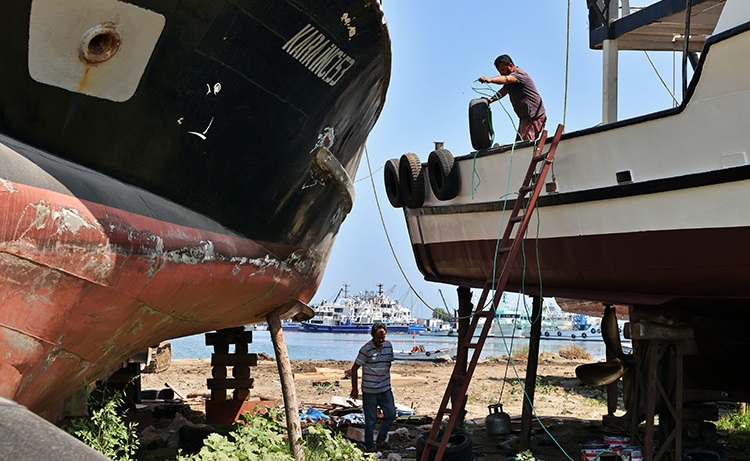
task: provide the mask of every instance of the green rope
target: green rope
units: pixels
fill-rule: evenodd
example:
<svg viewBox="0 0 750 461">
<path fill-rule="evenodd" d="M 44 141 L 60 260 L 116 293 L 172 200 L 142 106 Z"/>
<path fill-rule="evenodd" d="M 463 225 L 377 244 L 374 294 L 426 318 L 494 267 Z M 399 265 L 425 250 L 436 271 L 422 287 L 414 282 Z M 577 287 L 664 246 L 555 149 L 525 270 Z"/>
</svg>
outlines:
<svg viewBox="0 0 750 461">
<path fill-rule="evenodd" d="M 566 45 L 565 68 L 564 100 L 563 109 L 563 126 L 566 126 L 567 102 L 568 92 L 569 66 L 570 46 L 570 20 L 571 16 L 570 12 L 571 8 L 571 2 L 572 1 L 568 0 L 567 5 Z"/>
<path fill-rule="evenodd" d="M 659 79 L 665 88 L 672 98 L 675 104 L 679 105 L 678 101 L 663 79 L 651 58 L 648 52 L 644 50 L 644 53 Z"/>
<path fill-rule="evenodd" d="M 510 195 L 510 180 L 513 169 L 513 158 L 518 140 L 520 136 L 513 118 L 501 101 L 500 106 L 504 110 L 510 121 L 516 136 L 511 147 L 508 175 L 504 194 L 499 198 L 503 201 L 503 207 L 500 217 L 500 227 L 496 242 L 494 259 L 492 265 L 492 299 L 494 299 L 498 251 L 502 237 L 502 224 L 504 219 L 508 196 Z M 513 335 L 510 347 L 503 334 L 503 342 L 510 366 L 516 376 L 516 380 L 531 408 L 532 412 L 542 428 L 557 446 L 567 459 L 574 461 L 557 440 L 547 429 L 537 413 L 536 408 L 528 395 L 512 358 Z M 526 301 L 524 291 L 526 275 L 526 256 L 525 245 L 521 245 L 521 253 L 523 257 L 523 269 L 521 279 L 521 295 L 524 299 L 524 309 L 526 313 L 526 318 L 532 321 L 541 321 L 541 318 L 532 320 Z M 541 219 L 539 215 L 539 210 L 534 209 L 537 219 L 536 241 L 535 248 L 537 266 L 539 273 L 539 297 L 542 298 L 542 273 L 539 263 L 539 230 L 541 226 Z M 474 200 L 474 193 L 482 180 L 476 170 L 476 161 L 478 152 L 474 152 L 471 199 Z M 475 92 L 485 97 L 491 97 L 495 93 L 487 83 L 487 88 L 481 88 L 471 87 Z M 565 87 L 565 105 L 567 100 L 568 59 L 566 54 Z M 570 18 L 570 0 L 568 0 L 568 18 Z M 501 399 L 504 388 L 505 379 L 500 392 Z M 499 321 L 495 315 L 494 321 L 500 326 Z M 487 89 L 492 93 L 488 95 L 483 92 Z M 520 299 L 516 303 L 516 314 L 517 312 Z M 490 305 L 486 304 L 479 309 L 484 309 Z M 533 148 L 536 152 L 536 139 Z M 478 181 L 475 187 L 474 176 Z M 517 238 L 524 239 L 522 235 Z M 507 375 L 507 364 L 506 366 L 506 377 Z M 540 308 L 540 318 L 542 313 Z"/>
</svg>

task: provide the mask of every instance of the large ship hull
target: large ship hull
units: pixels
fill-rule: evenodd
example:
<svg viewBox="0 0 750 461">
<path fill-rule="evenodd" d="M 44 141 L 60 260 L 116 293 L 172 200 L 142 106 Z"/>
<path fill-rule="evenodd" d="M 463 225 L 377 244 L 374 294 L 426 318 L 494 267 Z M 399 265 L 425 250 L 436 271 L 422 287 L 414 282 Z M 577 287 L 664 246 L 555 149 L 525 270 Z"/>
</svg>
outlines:
<svg viewBox="0 0 750 461">
<path fill-rule="evenodd" d="M 365 141 L 383 106 L 390 70 L 390 40 L 379 3 L 366 1 L 348 3 L 224 1 L 126 2 L 111 0 L 60 1 L 32 0 L 5 5 L 0 20 L 0 80 L 4 89 L 0 94 L 0 296 L 0 393 L 38 412 L 53 411 L 55 404 L 140 350 L 164 339 L 262 321 L 274 310 L 287 317 L 303 311 L 319 285 L 335 237 L 354 200 L 350 179 L 356 172 Z"/>
</svg>

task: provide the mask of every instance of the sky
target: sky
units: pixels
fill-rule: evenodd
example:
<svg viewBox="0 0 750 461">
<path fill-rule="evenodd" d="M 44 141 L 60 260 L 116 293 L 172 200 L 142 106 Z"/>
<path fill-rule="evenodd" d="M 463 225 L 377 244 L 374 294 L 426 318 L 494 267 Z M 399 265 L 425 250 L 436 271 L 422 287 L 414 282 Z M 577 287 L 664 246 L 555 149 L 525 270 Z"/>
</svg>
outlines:
<svg viewBox="0 0 750 461">
<path fill-rule="evenodd" d="M 498 54 L 507 54 L 532 77 L 543 99 L 548 116 L 547 129 L 551 131 L 564 120 L 568 0 L 462 0 L 382 0 L 392 42 L 392 65 L 390 85 L 382 113 L 366 144 L 366 151 L 355 179 L 356 194 L 353 210 L 342 224 L 321 285 L 311 304 L 333 299 L 346 282 L 351 293 L 376 290 L 378 284 L 420 318 L 432 316 L 415 293 L 431 306 L 445 309 L 441 292 L 451 312 L 457 305 L 455 286 L 426 282 L 416 266 L 402 210 L 392 208 L 385 193 L 382 168 L 387 160 L 412 151 L 425 163 L 437 140 L 456 156 L 472 152 L 468 124 L 469 100 L 480 96 L 471 87 L 487 87 L 475 81 L 481 76 L 497 76 L 493 63 Z M 643 51 L 621 51 L 619 61 L 619 86 L 618 119 L 624 119 L 672 107 L 671 91 L 681 96 L 681 54 L 672 52 L 650 53 L 658 74 Z M 601 122 L 602 52 L 588 48 L 588 16 L 584 0 L 571 0 L 567 104 L 565 123 L 567 132 L 594 126 Z M 504 144 L 512 141 L 514 134 L 511 119 L 496 102 L 492 107 L 496 143 Z M 517 120 L 506 97 L 502 102 L 517 125 Z M 643 0 L 637 4 L 644 7 L 654 1 Z M 369 177 L 368 158 L 375 190 Z M 508 295 L 509 302 L 514 303 L 517 296 Z M 475 290 L 473 300 L 479 298 L 479 290 Z"/>
</svg>

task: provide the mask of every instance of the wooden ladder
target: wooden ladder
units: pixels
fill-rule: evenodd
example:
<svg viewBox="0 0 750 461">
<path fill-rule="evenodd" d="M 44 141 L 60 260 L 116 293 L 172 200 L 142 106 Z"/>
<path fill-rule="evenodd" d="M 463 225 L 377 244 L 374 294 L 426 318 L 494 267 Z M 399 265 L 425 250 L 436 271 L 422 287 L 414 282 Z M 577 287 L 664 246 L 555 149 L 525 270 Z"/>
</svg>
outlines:
<svg viewBox="0 0 750 461">
<path fill-rule="evenodd" d="M 461 371 L 464 366 L 464 359 L 459 356 L 449 381 L 442 401 L 420 459 L 422 461 L 429 461 L 433 448 L 437 450 L 433 459 L 438 461 L 442 459 L 457 418 L 450 417 L 443 436 L 439 439 L 440 429 L 443 417 L 447 414 L 451 415 L 455 410 L 458 415 L 464 404 L 469 385 L 496 313 L 497 306 L 505 289 L 510 273 L 511 267 L 523 243 L 523 236 L 526 231 L 538 198 L 541 192 L 548 171 L 554 159 L 555 152 L 564 128 L 559 124 L 548 153 L 542 153 L 547 137 L 547 130 L 543 131 L 520 189 L 519 194 L 498 248 L 494 269 L 500 268 L 500 273 L 494 280 L 490 279 L 485 284 L 479 301 L 462 344 L 467 351 L 474 349 L 464 375 Z M 489 294 L 494 288 L 495 292 L 490 310 L 482 310 Z M 478 338 L 474 336 L 481 318 L 485 319 Z M 447 407 L 454 394 L 453 409 Z M 539 162 L 544 162 L 540 171 L 536 172 Z M 459 392 L 455 394 L 457 387 Z"/>
</svg>

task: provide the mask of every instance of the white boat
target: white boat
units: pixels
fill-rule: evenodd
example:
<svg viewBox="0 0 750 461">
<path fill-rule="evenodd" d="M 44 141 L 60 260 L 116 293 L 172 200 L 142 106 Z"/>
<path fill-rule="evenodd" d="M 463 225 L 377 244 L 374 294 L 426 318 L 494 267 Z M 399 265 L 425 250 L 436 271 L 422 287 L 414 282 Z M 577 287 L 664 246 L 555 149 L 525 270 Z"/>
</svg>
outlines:
<svg viewBox="0 0 750 461">
<path fill-rule="evenodd" d="M 448 336 L 455 331 L 451 323 L 438 319 L 429 319 L 425 330 L 419 331 L 419 336 Z"/>
<path fill-rule="evenodd" d="M 497 309 L 495 319 L 493 319 L 489 332 L 489 336 L 494 337 L 516 337 L 516 338 L 528 336 L 530 331 L 530 325 L 528 317 L 524 314 L 519 313 L 519 310 L 501 309 Z"/>
<path fill-rule="evenodd" d="M 394 351 L 394 360 L 405 361 L 433 361 L 451 359 L 455 356 L 457 349 L 455 346 L 449 347 L 443 347 L 436 349 L 428 350 L 423 346 L 415 345 L 410 351 L 402 350 Z"/>
<path fill-rule="evenodd" d="M 561 297 L 630 306 L 630 324 L 652 322 L 686 328 L 692 336 L 685 345 L 684 395 L 744 401 L 750 393 L 750 385 L 736 365 L 736 357 L 750 355 L 750 341 L 739 341 L 749 316 L 750 230 L 750 139 L 747 135 L 750 110 L 750 4 L 747 0 L 662 0 L 632 11 L 611 1 L 612 8 L 600 9 L 601 2 L 589 2 L 590 47 L 604 49 L 603 124 L 562 134 L 554 157 L 553 170 L 545 181 L 524 240 L 525 258 L 518 258 L 510 267 L 506 290 L 534 296 Z M 422 162 L 417 154 L 403 154 L 396 169 L 386 164 L 386 187 L 391 204 L 403 208 L 415 260 L 426 280 L 481 289 L 493 276 L 498 236 L 507 224 L 516 201 L 508 195 L 519 191 L 536 146 L 531 142 L 491 147 L 491 134 L 485 145 L 474 144 L 476 151 L 455 157 L 440 145 Z M 685 69 L 682 98 L 678 106 L 626 120 L 616 120 L 618 50 L 681 51 L 684 63 L 694 64 L 692 76 Z M 482 124 L 472 119 L 469 131 L 487 131 Z M 551 132 L 562 114 L 548 114 Z"/>
<path fill-rule="evenodd" d="M 705 47 L 681 105 L 672 109 L 563 134 L 555 155 L 554 173 L 537 203 L 538 219 L 531 219 L 525 254 L 540 256 L 515 263 L 506 290 L 539 295 L 542 278 L 544 295 L 644 305 L 683 304 L 710 299 L 750 302 L 750 286 L 745 275 L 750 273 L 750 246 L 726 244 L 743 241 L 750 232 L 750 202 L 742 198 L 750 195 L 750 139 L 746 135 L 750 106 L 750 80 L 745 77 L 750 70 L 750 13 L 744 1 L 728 0 L 714 33 L 707 40 L 699 35 L 692 42 L 697 52 L 705 39 Z M 404 213 L 417 264 L 427 280 L 479 288 L 491 277 L 499 226 L 509 217 L 514 201 L 497 199 L 518 190 L 534 150 L 533 142 L 492 147 L 449 159 L 446 173 L 435 163 L 449 153 L 445 148 L 433 151 L 427 164 L 410 165 L 409 157 L 402 157 L 400 173 L 417 170 L 414 175 L 399 174 L 399 195 L 411 191 Z M 435 193 L 445 189 L 444 180 L 457 183 L 454 197 L 440 199 Z M 504 179 L 477 183 L 475 177 Z M 636 19 L 645 9 L 621 20 Z M 675 48 L 670 34 L 668 46 Z"/>
</svg>

